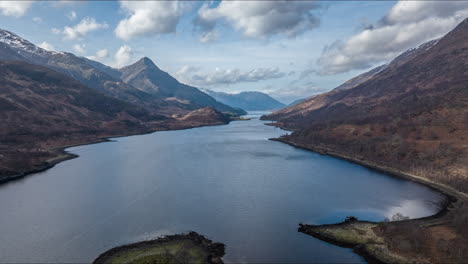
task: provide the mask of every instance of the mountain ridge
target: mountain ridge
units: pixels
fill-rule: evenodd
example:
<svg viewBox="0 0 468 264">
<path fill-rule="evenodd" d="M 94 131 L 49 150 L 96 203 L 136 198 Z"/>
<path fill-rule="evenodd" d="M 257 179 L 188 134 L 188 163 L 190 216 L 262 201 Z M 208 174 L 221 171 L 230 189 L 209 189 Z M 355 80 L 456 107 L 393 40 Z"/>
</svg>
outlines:
<svg viewBox="0 0 468 264">
<path fill-rule="evenodd" d="M 466 192 L 468 188 L 466 174 L 468 161 L 467 152 L 468 141 L 464 135 L 468 134 L 466 123 L 468 90 L 468 73 L 465 69 L 468 65 L 468 22 L 466 20 L 442 38 L 429 42 L 403 53 L 372 77 L 350 89 L 335 90 L 316 96 L 294 106 L 280 110 L 263 118 L 277 121 L 279 125 L 296 131 L 284 138 L 300 145 L 322 147 L 345 155 L 358 157 L 375 163 L 397 168 L 453 187 Z"/>
<path fill-rule="evenodd" d="M 122 79 L 122 73 L 121 69 L 115 69 L 99 62 L 95 61 L 66 52 L 54 52 L 43 49 L 7 30 L 0 29 L 0 60 L 20 60 L 29 63 L 45 66 L 65 74 L 81 82 L 85 85 L 103 92 L 118 99 L 144 106 L 151 111 L 160 112 L 169 115 L 173 113 L 187 113 L 198 108 L 210 106 L 214 107 L 224 112 L 230 112 L 236 114 L 244 114 L 245 112 L 217 103 L 213 98 L 206 98 L 202 92 L 197 92 L 197 88 L 191 86 L 192 94 L 199 94 L 191 99 L 189 95 L 179 99 L 184 100 L 193 99 L 182 103 L 176 100 L 165 100 L 164 96 L 156 96 L 152 93 L 148 93 L 145 88 L 146 84 L 144 80 L 139 83 L 142 87 L 134 87 L 128 82 L 136 83 L 134 79 L 126 81 Z M 180 89 L 181 84 L 167 73 L 162 71 L 148 58 L 143 58 L 145 64 L 164 74 L 158 76 L 162 78 L 162 82 L 171 78 L 170 86 L 166 89 Z M 157 81 L 151 80 L 154 84 Z"/>
<path fill-rule="evenodd" d="M 181 102 L 186 101 L 190 101 L 195 104 L 196 108 L 213 107 L 221 111 L 235 113 L 240 115 L 245 114 L 245 111 L 232 108 L 217 101 L 210 96 L 204 93 L 197 88 L 181 83 L 176 79 L 166 72 L 157 67 L 152 60 L 147 57 L 143 57 L 134 63 L 119 69 L 121 74 L 120 78 L 125 82 L 143 91 L 159 98 L 167 99 L 170 98 L 178 98 Z"/>
<path fill-rule="evenodd" d="M 242 92 L 234 94 L 230 94 L 221 92 L 217 92 L 206 89 L 201 90 L 224 104 L 243 109 L 253 111 L 262 111 L 278 109 L 283 108 L 285 105 L 267 94 L 261 92 L 255 91 L 250 91 Z"/>
</svg>

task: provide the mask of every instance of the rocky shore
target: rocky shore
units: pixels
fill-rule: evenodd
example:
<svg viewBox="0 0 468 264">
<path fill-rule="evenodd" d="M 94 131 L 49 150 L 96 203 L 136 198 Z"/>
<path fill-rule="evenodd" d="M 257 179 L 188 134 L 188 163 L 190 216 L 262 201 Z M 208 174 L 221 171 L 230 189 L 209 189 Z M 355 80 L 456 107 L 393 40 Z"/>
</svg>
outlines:
<svg viewBox="0 0 468 264">
<path fill-rule="evenodd" d="M 161 131 L 189 129 L 198 127 L 207 126 L 223 125 L 237 119 L 221 113 L 211 108 L 203 108 L 191 112 L 186 115 L 162 121 L 154 122 L 139 129 L 134 129 L 126 131 L 121 129 L 112 134 L 106 132 L 94 134 L 69 134 L 59 136 L 42 141 L 35 138 L 29 138 L 21 142 L 10 144 L 4 146 L 0 142 L 0 175 L 0 184 L 21 179 L 29 175 L 47 170 L 53 167 L 58 163 L 78 157 L 77 155 L 68 152 L 64 149 L 72 147 L 111 141 L 109 138 L 114 138 L 146 134 Z"/>
<path fill-rule="evenodd" d="M 462 263 L 468 259 L 468 218 L 468 197 L 465 193 L 460 192 L 449 186 L 442 184 L 392 168 L 379 165 L 358 157 L 351 157 L 328 149 L 311 146 L 292 141 L 284 137 L 272 139 L 281 142 L 300 148 L 344 159 L 394 176 L 421 183 L 446 195 L 446 202 L 441 205 L 441 211 L 435 215 L 423 218 L 388 222 L 378 222 L 360 221 L 353 218 L 338 224 L 315 225 L 299 224 L 298 231 L 312 236 L 327 242 L 343 247 L 352 248 L 355 252 L 363 257 L 370 263 Z"/>
<path fill-rule="evenodd" d="M 222 258 L 225 254 L 225 244 L 214 242 L 195 232 L 188 232 L 190 233 L 166 236 L 154 240 L 144 241 L 132 244 L 117 247 L 102 253 L 99 257 L 94 260 L 93 264 L 126 263 L 196 263 L 223 264 Z"/>
</svg>

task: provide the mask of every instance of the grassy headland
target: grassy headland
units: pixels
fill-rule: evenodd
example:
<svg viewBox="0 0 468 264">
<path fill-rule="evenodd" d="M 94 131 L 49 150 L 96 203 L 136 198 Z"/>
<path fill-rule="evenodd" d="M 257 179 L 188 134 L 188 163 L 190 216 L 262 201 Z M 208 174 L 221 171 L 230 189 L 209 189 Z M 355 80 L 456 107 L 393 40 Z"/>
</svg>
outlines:
<svg viewBox="0 0 468 264">
<path fill-rule="evenodd" d="M 117 247 L 105 252 L 98 257 L 93 263 L 97 264 L 126 263 L 139 264 L 156 263 L 160 264 L 191 263 L 208 263 L 219 264 L 223 263 L 222 258 L 225 253 L 225 244 L 214 242 L 195 232 L 189 232 L 191 233 L 168 236 L 149 241 L 145 241 L 133 244 Z"/>
<path fill-rule="evenodd" d="M 424 184 L 446 195 L 448 200 L 442 206 L 441 211 L 435 215 L 423 218 L 388 222 L 375 222 L 352 220 L 336 224 L 316 225 L 299 224 L 298 231 L 339 246 L 353 248 L 355 252 L 362 256 L 371 263 L 465 263 L 468 258 L 468 203 L 468 195 L 449 186 L 439 183 L 389 167 L 382 166 L 366 160 L 361 157 L 353 157 L 325 148 L 318 148 L 314 146 L 291 141 L 286 137 L 271 139 L 282 142 L 311 151 L 344 159 L 398 177 Z"/>
</svg>

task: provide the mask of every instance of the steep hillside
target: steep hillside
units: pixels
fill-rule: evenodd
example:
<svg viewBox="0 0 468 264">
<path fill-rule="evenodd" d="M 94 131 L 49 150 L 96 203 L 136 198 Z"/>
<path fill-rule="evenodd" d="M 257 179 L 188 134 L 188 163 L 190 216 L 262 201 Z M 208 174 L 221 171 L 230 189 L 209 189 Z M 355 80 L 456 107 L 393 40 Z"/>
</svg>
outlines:
<svg viewBox="0 0 468 264">
<path fill-rule="evenodd" d="M 37 166 L 43 166 L 44 161 L 57 155 L 51 148 L 63 145 L 96 140 L 100 136 L 138 133 L 147 132 L 152 129 L 151 122 L 165 122 L 167 117 L 156 115 L 143 108 L 111 97 L 83 85 L 79 82 L 62 74 L 41 66 L 17 62 L 0 62 L 0 117 L 2 121 L 0 125 L 0 154 L 2 158 L 0 165 L 0 181 L 5 177 L 30 170 Z"/>
<path fill-rule="evenodd" d="M 106 93 L 116 98 L 130 102 L 148 106 L 148 109 L 161 108 L 167 104 L 162 101 L 154 99 L 148 94 L 138 90 L 124 83 L 118 78 L 119 72 L 109 67 L 82 57 L 75 56 L 74 54 L 62 52 L 54 52 L 43 49 L 7 30 L 0 30 L 0 60 L 15 60 L 44 66 L 65 74 L 79 81 L 83 84 L 89 87 Z"/>
<path fill-rule="evenodd" d="M 0 61 L 0 129 L 0 182 L 21 176 L 28 172 L 47 168 L 59 161 L 72 156 L 63 152 L 60 148 L 69 145 L 102 141 L 101 137 L 107 137 L 145 133 L 157 130 L 180 129 L 208 125 L 226 124 L 230 121 L 229 117 L 209 108 L 201 109 L 191 112 L 179 118 L 171 116 L 156 114 L 144 107 L 116 99 L 104 93 L 88 87 L 70 77 L 42 66 L 16 61 Z"/>
<path fill-rule="evenodd" d="M 95 61 L 69 53 L 48 51 L 39 47 L 9 31 L 0 29 L 0 60 L 16 60 L 47 67 L 67 75 L 89 87 L 105 93 L 118 99 L 139 105 L 152 112 L 169 115 L 174 114 L 185 114 L 193 110 L 209 106 L 214 107 L 220 111 L 244 114 L 242 110 L 231 108 L 216 101 L 196 88 L 181 84 L 168 74 L 160 70 L 147 58 L 141 60 L 133 65 L 123 68 L 123 72 Z"/>
<path fill-rule="evenodd" d="M 334 90 L 341 90 L 353 88 L 362 83 L 368 80 L 381 71 L 387 67 L 387 65 L 381 65 L 369 71 L 359 75 L 349 80 L 335 88 Z"/>
<path fill-rule="evenodd" d="M 263 111 L 270 110 L 279 109 L 285 106 L 285 105 L 268 95 L 264 93 L 258 92 L 243 92 L 235 94 L 230 94 L 221 92 L 217 92 L 209 90 L 205 90 L 203 91 L 214 98 L 218 101 L 227 105 L 234 107 L 252 111 Z"/>
<path fill-rule="evenodd" d="M 387 166 L 449 185 L 462 191 L 468 192 L 468 66 L 468 20 L 466 20 L 441 39 L 429 42 L 416 49 L 409 50 L 398 57 L 378 73 L 353 88 L 336 90 L 316 96 L 297 105 L 279 111 L 263 118 L 278 121 L 279 125 L 296 130 L 290 135 L 281 140 L 322 151 L 330 151 L 340 155 L 368 161 L 383 166 Z"/>
<path fill-rule="evenodd" d="M 121 78 L 124 82 L 145 92 L 163 99 L 167 101 L 176 101 L 182 103 L 188 109 L 196 109 L 202 107 L 212 107 L 220 111 L 238 114 L 246 114 L 243 110 L 233 108 L 219 102 L 218 102 L 210 96 L 202 92 L 197 88 L 183 84 L 178 81 L 166 72 L 160 70 L 149 58 L 145 57 L 133 64 L 120 69 L 121 74 Z"/>
</svg>

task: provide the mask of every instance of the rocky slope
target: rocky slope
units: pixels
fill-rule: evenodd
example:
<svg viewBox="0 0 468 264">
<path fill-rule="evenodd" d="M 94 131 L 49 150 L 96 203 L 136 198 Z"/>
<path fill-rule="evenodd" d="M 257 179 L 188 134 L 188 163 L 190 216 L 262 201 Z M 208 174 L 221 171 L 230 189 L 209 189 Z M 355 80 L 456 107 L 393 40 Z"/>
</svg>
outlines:
<svg viewBox="0 0 468 264">
<path fill-rule="evenodd" d="M 99 141 L 106 137 L 145 133 L 157 130 L 178 129 L 207 125 L 224 124 L 230 122 L 228 117 L 212 109 L 201 109 L 180 118 L 156 114 L 146 108 L 114 98 L 104 93 L 88 87 L 70 77 L 42 66 L 29 64 L 18 61 L 0 61 L 0 125 L 0 182 L 16 178 L 29 172 L 45 169 L 58 162 L 71 157 L 60 149 L 66 145 L 80 144 Z"/>
<path fill-rule="evenodd" d="M 468 19 L 439 40 L 432 41 L 404 53 L 371 77 L 355 86 L 344 89 L 338 89 L 314 97 L 294 106 L 281 110 L 263 118 L 278 121 L 279 125 L 295 130 L 293 134 L 281 139 L 301 146 L 367 161 L 396 169 L 453 187 L 464 192 L 468 192 L 468 62 Z"/>
<path fill-rule="evenodd" d="M 231 116 L 246 113 L 242 110 L 235 109 L 218 102 L 196 88 L 183 85 L 166 73 L 160 70 L 147 57 L 121 71 L 91 60 L 69 53 L 48 51 L 39 47 L 9 31 L 0 29 L 0 115 L 2 122 L 0 126 L 0 182 L 15 178 L 30 172 L 45 169 L 60 161 L 72 157 L 61 149 L 65 146 L 101 141 L 106 137 L 136 134 L 159 130 L 180 129 L 206 125 L 224 124 L 231 120 L 219 111 L 203 109 L 197 112 L 201 108 L 212 107 Z M 158 89 L 149 90 L 149 86 Z"/>
<path fill-rule="evenodd" d="M 369 71 L 359 75 L 349 80 L 335 88 L 334 90 L 341 90 L 353 88 L 362 83 L 368 80 L 378 73 L 383 70 L 388 66 L 386 65 L 381 65 Z"/>
<path fill-rule="evenodd" d="M 264 111 L 278 109 L 283 108 L 285 105 L 268 95 L 264 93 L 258 92 L 243 92 L 235 94 L 230 94 L 221 92 L 217 92 L 209 90 L 204 90 L 204 92 L 216 99 L 216 100 L 232 107 L 244 109 L 250 111 Z"/>
<path fill-rule="evenodd" d="M 231 108 L 216 101 L 212 98 L 194 87 L 190 87 L 182 84 L 168 74 L 160 70 L 146 57 L 136 63 L 120 70 L 113 68 L 92 60 L 69 53 L 48 51 L 39 47 L 9 31 L 0 29 L 0 60 L 15 60 L 45 66 L 69 76 L 87 86 L 105 93 L 115 98 L 142 106 L 153 112 L 162 114 L 187 113 L 195 109 L 211 106 L 223 112 L 228 112 L 236 114 L 245 114 L 242 110 Z M 149 86 L 158 88 L 152 90 Z"/>
<path fill-rule="evenodd" d="M 167 73 L 158 68 L 149 58 L 144 57 L 133 64 L 119 69 L 121 74 L 120 78 L 126 83 L 138 88 L 138 89 L 169 102 L 177 102 L 181 107 L 193 110 L 202 107 L 212 107 L 220 111 L 242 115 L 246 112 L 240 109 L 235 109 L 217 101 L 210 96 L 204 93 L 198 89 L 181 83 Z"/>
</svg>

